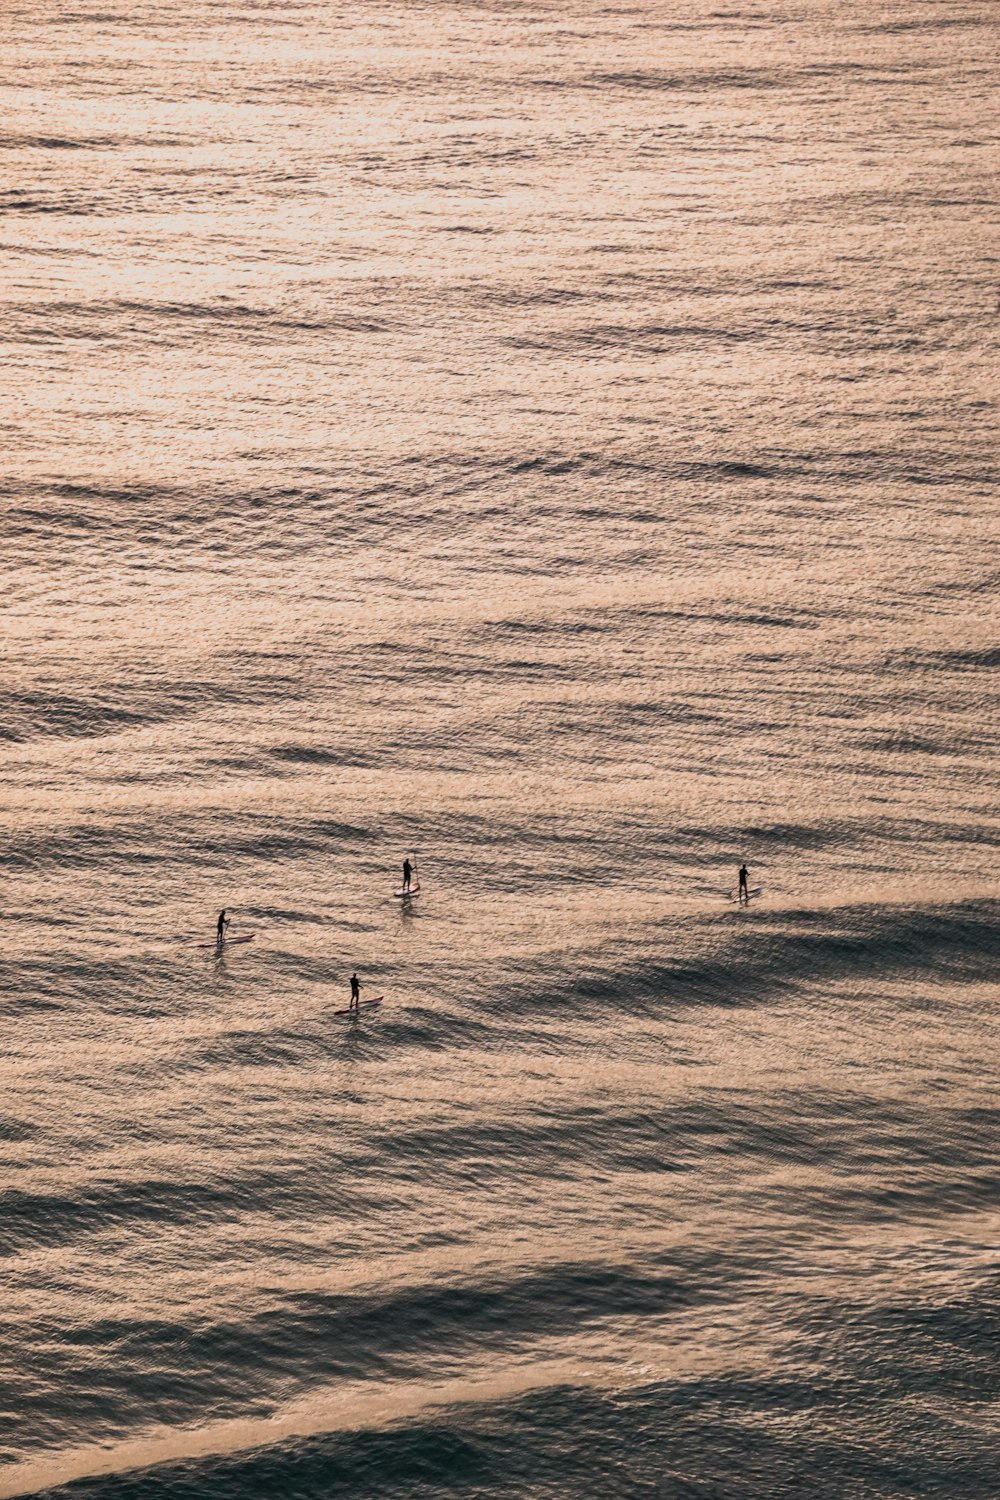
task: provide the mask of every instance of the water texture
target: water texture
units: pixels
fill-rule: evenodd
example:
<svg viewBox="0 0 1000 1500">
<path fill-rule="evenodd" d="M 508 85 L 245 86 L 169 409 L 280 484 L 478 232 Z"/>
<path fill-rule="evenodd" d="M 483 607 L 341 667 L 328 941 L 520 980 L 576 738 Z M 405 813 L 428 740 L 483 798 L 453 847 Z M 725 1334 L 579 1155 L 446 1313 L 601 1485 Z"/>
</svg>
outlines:
<svg viewBox="0 0 1000 1500">
<path fill-rule="evenodd" d="M 997 1500 L 1000 1199 L 998 1076 L 998 460 L 997 9 L 985 0 L 815 0 L 793 5 L 420 0 L 168 0 L 156 6 L 12 1 L 0 17 L 3 671 L 0 680 L 0 1287 L 0 1494 L 99 1500 L 658 1497 L 662 1500 Z M 217 955 L 209 945 L 220 906 L 254 942 Z M 727 899 L 743 859 L 764 895 L 743 912 Z M 382 1007 L 343 1017 L 353 969 Z M 394 900 L 404 854 L 416 855 L 420 896 Z"/>
</svg>

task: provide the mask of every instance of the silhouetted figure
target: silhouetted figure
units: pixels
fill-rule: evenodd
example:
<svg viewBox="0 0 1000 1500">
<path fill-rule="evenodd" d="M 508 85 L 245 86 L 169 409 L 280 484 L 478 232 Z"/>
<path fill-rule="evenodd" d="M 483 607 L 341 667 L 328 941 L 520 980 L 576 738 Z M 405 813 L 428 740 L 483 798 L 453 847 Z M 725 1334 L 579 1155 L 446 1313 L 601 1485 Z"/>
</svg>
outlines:
<svg viewBox="0 0 1000 1500">
<path fill-rule="evenodd" d="M 403 878 L 403 890 L 408 891 L 411 887 L 412 867 L 408 858 L 405 858 L 402 866 Z"/>
<path fill-rule="evenodd" d="M 744 863 L 739 870 L 739 881 L 738 900 L 741 904 L 745 904 L 749 902 L 748 883 L 748 869 Z"/>
<path fill-rule="evenodd" d="M 225 930 L 229 923 L 229 919 L 227 918 L 225 909 L 220 911 L 217 924 L 217 942 L 220 946 L 224 942 L 225 936 Z"/>
<path fill-rule="evenodd" d="M 358 1010 L 360 1002 L 360 982 L 355 971 L 350 980 L 351 998 L 348 1010 Z"/>
</svg>

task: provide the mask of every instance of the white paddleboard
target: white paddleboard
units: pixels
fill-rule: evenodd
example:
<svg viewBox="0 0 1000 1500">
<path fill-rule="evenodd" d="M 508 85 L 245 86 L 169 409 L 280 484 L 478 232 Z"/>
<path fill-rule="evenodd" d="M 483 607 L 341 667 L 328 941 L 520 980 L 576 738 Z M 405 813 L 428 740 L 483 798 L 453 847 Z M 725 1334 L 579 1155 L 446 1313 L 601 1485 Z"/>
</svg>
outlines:
<svg viewBox="0 0 1000 1500">
<path fill-rule="evenodd" d="M 384 999 L 384 995 L 374 998 L 360 1001 L 360 1008 L 380 1005 Z M 349 1014 L 357 1007 L 348 1007 L 343 1009 L 339 1009 L 333 1014 L 340 1016 Z"/>
<path fill-rule="evenodd" d="M 411 885 L 409 889 L 400 889 L 394 892 L 395 898 L 407 898 L 417 894 L 420 890 L 420 884 L 417 882 Z"/>
<path fill-rule="evenodd" d="M 249 933 L 247 934 L 239 934 L 232 937 L 226 938 L 221 941 L 217 940 L 209 943 L 201 943 L 198 947 L 216 949 L 232 945 L 246 943 L 250 941 L 255 937 L 256 933 Z"/>
<path fill-rule="evenodd" d="M 749 889 L 747 900 L 751 901 L 759 897 L 763 890 L 763 885 L 759 885 Z M 729 892 L 728 899 L 735 902 L 739 902 L 739 889 L 737 888 Z"/>
</svg>

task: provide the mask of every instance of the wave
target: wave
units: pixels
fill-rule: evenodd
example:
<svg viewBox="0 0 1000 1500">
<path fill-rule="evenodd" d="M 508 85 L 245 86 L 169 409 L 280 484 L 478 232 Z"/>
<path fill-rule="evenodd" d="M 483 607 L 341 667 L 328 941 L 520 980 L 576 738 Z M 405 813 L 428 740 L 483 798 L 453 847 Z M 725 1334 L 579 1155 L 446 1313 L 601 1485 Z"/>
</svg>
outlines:
<svg viewBox="0 0 1000 1500">
<path fill-rule="evenodd" d="M 574 978 L 566 978 L 563 963 L 536 964 L 531 1013 L 592 1021 L 616 1011 L 631 1016 L 666 1016 L 676 1007 L 703 1006 L 730 1008 L 755 1007 L 782 996 L 810 994 L 818 985 L 887 983 L 904 978 L 974 985 L 983 981 L 989 955 L 1000 946 L 1000 902 L 990 898 L 974 898 L 920 909 L 871 905 L 740 909 L 730 907 L 719 915 L 708 908 L 686 914 L 682 927 L 676 914 L 661 922 L 670 934 L 664 946 L 675 950 L 676 956 L 644 957 L 631 963 L 621 950 L 613 967 L 593 955 L 578 954 Z M 497 974 L 489 1004 L 512 1025 L 523 1009 L 523 995 L 507 974 Z M 656 943 L 645 933 L 635 952 L 647 953 Z"/>
<path fill-rule="evenodd" d="M 770 1319 L 767 1331 L 731 1297 L 718 1307 L 717 1357 L 687 1367 L 690 1350 L 682 1329 L 675 1332 L 671 1373 L 608 1377 L 597 1360 L 500 1358 L 484 1373 L 408 1382 L 385 1377 L 322 1390 L 310 1402 L 252 1414 L 246 1420 L 166 1432 L 25 1464 L 0 1494 L 39 1493 L 39 1482 L 80 1477 L 46 1493 L 50 1500 L 237 1500 L 250 1495 L 296 1496 L 296 1500 L 378 1500 L 388 1493 L 423 1500 L 439 1496 L 631 1500 L 741 1500 L 749 1494 L 796 1500 L 803 1495 L 829 1500 L 862 1493 L 871 1500 L 896 1500 L 928 1488 L 973 1500 L 993 1500 L 996 1446 L 987 1396 L 996 1340 L 996 1276 L 977 1275 L 961 1293 L 884 1298 L 862 1284 L 837 1297 L 800 1288 L 782 1299 L 756 1293 L 757 1315 Z M 736 1307 L 747 1320 L 740 1352 L 726 1348 L 727 1318 Z"/>
</svg>

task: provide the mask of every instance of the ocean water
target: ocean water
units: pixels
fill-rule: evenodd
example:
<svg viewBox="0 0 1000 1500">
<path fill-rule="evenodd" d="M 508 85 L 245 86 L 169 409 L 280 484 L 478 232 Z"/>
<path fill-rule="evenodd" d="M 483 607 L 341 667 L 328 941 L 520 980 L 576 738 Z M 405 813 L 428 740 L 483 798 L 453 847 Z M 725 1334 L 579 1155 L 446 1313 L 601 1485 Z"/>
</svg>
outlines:
<svg viewBox="0 0 1000 1500">
<path fill-rule="evenodd" d="M 0 1493 L 94 1500 L 298 1500 L 475 1497 L 868 1500 L 1000 1496 L 1000 1110 L 998 1106 L 998 461 L 997 8 L 987 0 L 632 1 L 277 0 L 11 0 L 0 19 L 3 670 L 0 703 L 0 1291 Z M 217 955 L 209 945 L 220 906 L 254 942 Z M 744 911 L 727 899 L 743 859 L 764 894 Z M 415 854 L 422 891 L 408 904 L 393 899 L 403 855 Z M 382 1007 L 343 1017 L 353 969 Z"/>
</svg>

